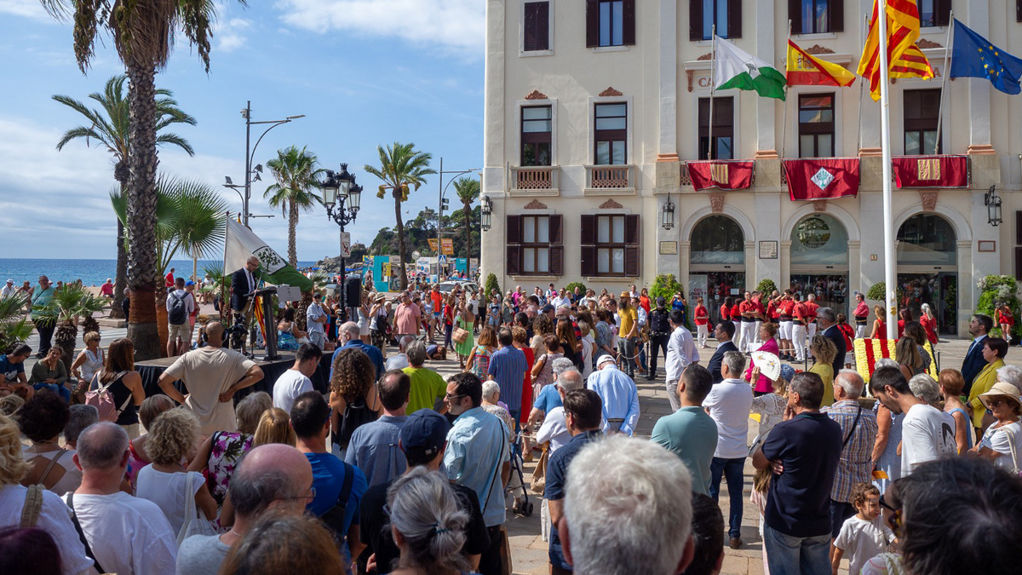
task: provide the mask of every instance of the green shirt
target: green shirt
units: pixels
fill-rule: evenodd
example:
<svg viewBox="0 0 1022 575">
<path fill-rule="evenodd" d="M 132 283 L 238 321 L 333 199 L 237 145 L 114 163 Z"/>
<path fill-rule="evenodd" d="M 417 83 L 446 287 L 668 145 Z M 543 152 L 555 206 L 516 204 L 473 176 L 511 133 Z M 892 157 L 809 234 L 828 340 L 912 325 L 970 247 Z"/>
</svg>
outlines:
<svg viewBox="0 0 1022 575">
<path fill-rule="evenodd" d="M 709 495 L 708 488 L 711 480 L 710 465 L 717 445 L 718 431 L 716 423 L 700 406 L 685 406 L 673 414 L 661 417 L 654 426 L 651 436 L 651 440 L 677 455 L 690 471 L 692 478 L 692 491 Z"/>
<path fill-rule="evenodd" d="M 405 413 L 409 415 L 420 409 L 433 409 L 437 401 L 445 397 L 447 385 L 443 377 L 431 369 L 423 367 L 417 368 L 409 366 L 402 370 L 409 375 L 411 382 L 409 401 Z"/>
<path fill-rule="evenodd" d="M 31 301 L 33 309 L 31 315 L 32 319 L 37 319 L 39 314 L 35 310 L 36 306 L 47 306 L 51 301 L 54 295 L 54 288 L 52 285 L 44 290 L 38 291 L 33 294 Z"/>
</svg>

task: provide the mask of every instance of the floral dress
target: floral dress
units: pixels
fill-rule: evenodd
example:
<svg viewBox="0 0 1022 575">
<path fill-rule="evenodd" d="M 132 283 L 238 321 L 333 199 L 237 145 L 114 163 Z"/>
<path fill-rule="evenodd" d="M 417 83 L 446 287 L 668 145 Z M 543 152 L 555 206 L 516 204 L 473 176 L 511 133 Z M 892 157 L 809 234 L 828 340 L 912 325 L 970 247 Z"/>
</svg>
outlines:
<svg viewBox="0 0 1022 575">
<path fill-rule="evenodd" d="M 226 497 L 230 480 L 243 455 L 251 448 L 253 437 L 249 435 L 236 432 L 219 431 L 214 434 L 211 440 L 211 449 L 208 464 L 208 473 L 207 480 L 211 493 L 219 505 L 222 505 Z"/>
<path fill-rule="evenodd" d="M 489 362 L 493 352 L 488 347 L 481 345 L 475 347 L 474 353 L 475 354 L 471 371 L 482 380 L 487 379 Z"/>
</svg>

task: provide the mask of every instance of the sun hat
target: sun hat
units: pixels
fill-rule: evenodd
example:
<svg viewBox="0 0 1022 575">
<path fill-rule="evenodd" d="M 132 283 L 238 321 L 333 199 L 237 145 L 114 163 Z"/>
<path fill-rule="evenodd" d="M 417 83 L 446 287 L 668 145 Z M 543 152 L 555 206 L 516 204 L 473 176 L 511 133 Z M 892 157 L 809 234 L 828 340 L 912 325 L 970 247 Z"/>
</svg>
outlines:
<svg viewBox="0 0 1022 575">
<path fill-rule="evenodd" d="M 780 377 L 786 381 L 790 382 L 793 377 L 795 376 L 796 372 L 795 368 L 788 364 L 782 364 L 780 370 Z"/>
<path fill-rule="evenodd" d="M 761 375 L 771 380 L 776 380 L 781 374 L 781 363 L 777 355 L 769 352 L 761 351 L 753 351 L 751 354 L 752 360 L 759 369 Z"/>
<path fill-rule="evenodd" d="M 1012 384 L 1005 382 L 997 381 L 988 391 L 979 395 L 984 405 L 987 405 L 987 400 L 996 397 L 1006 397 L 1019 404 L 1022 405 L 1022 399 L 1020 399 L 1020 390 Z"/>
<path fill-rule="evenodd" d="M 608 362 L 612 363 L 617 364 L 616 360 L 609 354 L 603 354 L 598 358 L 596 366 L 599 367 Z"/>
<path fill-rule="evenodd" d="M 399 436 L 403 450 L 407 453 L 412 452 L 422 456 L 413 459 L 431 459 L 437 455 L 446 443 L 446 439 L 451 425 L 445 417 L 430 409 L 420 409 L 408 416 L 401 428 Z"/>
<path fill-rule="evenodd" d="M 622 291 L 620 295 L 620 298 L 631 298 L 631 293 L 628 291 Z"/>
</svg>

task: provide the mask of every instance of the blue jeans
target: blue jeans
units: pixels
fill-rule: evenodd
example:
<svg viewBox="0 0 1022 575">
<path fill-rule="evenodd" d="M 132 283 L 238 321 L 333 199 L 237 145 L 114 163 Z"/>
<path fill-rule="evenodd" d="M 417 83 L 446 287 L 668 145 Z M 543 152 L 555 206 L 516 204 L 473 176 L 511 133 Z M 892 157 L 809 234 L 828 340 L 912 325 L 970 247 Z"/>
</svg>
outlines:
<svg viewBox="0 0 1022 575">
<path fill-rule="evenodd" d="M 790 575 L 827 575 L 831 573 L 831 566 L 829 558 L 830 538 L 830 533 L 809 537 L 798 537 L 787 535 L 764 524 L 764 542 L 769 570 L 772 573 Z"/>
<path fill-rule="evenodd" d="M 722 476 L 726 479 L 729 498 L 729 527 L 728 531 L 729 537 L 735 538 L 740 537 L 743 511 L 743 490 L 744 480 L 743 473 L 745 458 L 739 458 L 729 459 L 713 457 L 711 463 L 711 479 L 709 489 L 710 495 L 716 503 L 719 499 L 720 484 Z"/>
</svg>

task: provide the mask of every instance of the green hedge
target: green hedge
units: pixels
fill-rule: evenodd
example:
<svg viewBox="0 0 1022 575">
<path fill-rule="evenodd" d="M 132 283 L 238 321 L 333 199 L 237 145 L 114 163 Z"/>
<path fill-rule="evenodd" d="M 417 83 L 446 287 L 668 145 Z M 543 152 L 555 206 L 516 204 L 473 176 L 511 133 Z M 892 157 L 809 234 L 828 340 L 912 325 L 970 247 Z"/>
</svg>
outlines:
<svg viewBox="0 0 1022 575">
<path fill-rule="evenodd" d="M 492 273 L 489 273 L 486 278 L 484 286 L 484 290 L 485 298 L 488 300 L 494 288 L 502 295 L 504 294 L 500 289 L 496 276 Z"/>
</svg>

